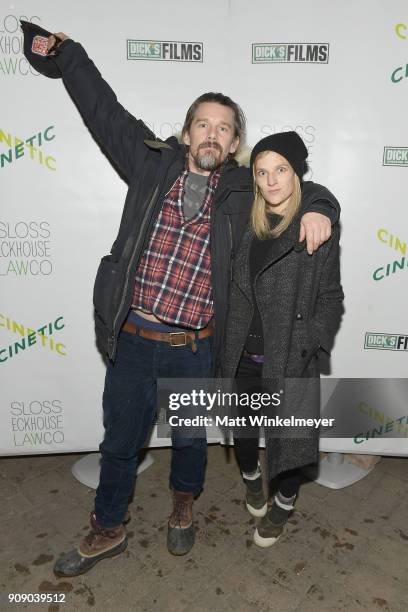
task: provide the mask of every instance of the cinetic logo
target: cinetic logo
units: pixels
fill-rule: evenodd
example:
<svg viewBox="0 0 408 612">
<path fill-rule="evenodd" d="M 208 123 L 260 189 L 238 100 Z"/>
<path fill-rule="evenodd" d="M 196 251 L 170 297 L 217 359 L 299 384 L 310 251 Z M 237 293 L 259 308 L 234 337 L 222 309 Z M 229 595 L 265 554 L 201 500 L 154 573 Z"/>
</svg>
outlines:
<svg viewBox="0 0 408 612">
<path fill-rule="evenodd" d="M 56 171 L 56 158 L 49 154 L 49 151 L 44 148 L 50 141 L 54 140 L 56 136 L 54 132 L 55 127 L 51 125 L 27 138 L 23 139 L 5 130 L 0 128 L 0 145 L 7 148 L 0 152 L 0 169 L 3 169 L 23 158 L 27 159 L 38 164 L 51 171 Z"/>
<path fill-rule="evenodd" d="M 384 147 L 383 160 L 383 166 L 398 166 L 403 167 L 408 166 L 408 147 Z"/>
<path fill-rule="evenodd" d="M 398 253 L 398 258 L 375 269 L 372 276 L 374 281 L 380 281 L 397 273 L 408 269 L 407 242 L 385 228 L 378 228 L 377 235 L 378 240 L 384 245 Z"/>
<path fill-rule="evenodd" d="M 395 26 L 395 30 L 396 34 L 399 38 L 403 40 L 407 40 L 408 36 L 407 37 L 408 30 L 408 26 L 404 23 L 397 23 Z"/>
<path fill-rule="evenodd" d="M 41 348 L 47 351 L 51 351 L 55 356 L 64 357 L 67 355 L 67 347 L 61 340 L 61 335 L 65 327 L 64 316 L 58 316 L 55 320 L 47 322 L 39 327 L 31 327 L 6 315 L 0 313 L 0 328 L 16 336 L 17 340 L 13 341 L 6 346 L 0 346 L 0 367 L 10 360 L 23 355 L 30 351 Z"/>
<path fill-rule="evenodd" d="M 354 438 L 354 443 L 359 444 L 364 443 L 371 439 L 384 436 L 387 437 L 408 437 L 408 415 L 404 415 L 399 417 L 391 417 L 383 411 L 378 409 L 364 401 L 358 403 L 357 410 L 368 417 L 376 424 L 376 426 L 358 434 Z"/>
<path fill-rule="evenodd" d="M 408 77 L 408 64 L 405 60 L 405 63 L 395 68 L 391 74 L 391 79 L 392 83 L 397 84 L 404 80 Z M 408 26 L 404 23 L 397 23 L 395 26 L 395 33 L 398 38 L 402 41 L 406 41 L 408 37 Z"/>
<path fill-rule="evenodd" d="M 365 349 L 387 350 L 396 351 L 408 351 L 408 336 L 399 334 L 390 334 L 370 332 L 366 332 L 364 346 Z"/>
<path fill-rule="evenodd" d="M 169 61 L 188 62 L 203 62 L 203 43 L 199 42 L 163 41 L 135 40 L 127 39 L 127 60 L 134 60 Z"/>
<path fill-rule="evenodd" d="M 254 43 L 252 46 L 252 64 L 277 63 L 308 63 L 327 64 L 329 60 L 329 43 Z"/>
</svg>

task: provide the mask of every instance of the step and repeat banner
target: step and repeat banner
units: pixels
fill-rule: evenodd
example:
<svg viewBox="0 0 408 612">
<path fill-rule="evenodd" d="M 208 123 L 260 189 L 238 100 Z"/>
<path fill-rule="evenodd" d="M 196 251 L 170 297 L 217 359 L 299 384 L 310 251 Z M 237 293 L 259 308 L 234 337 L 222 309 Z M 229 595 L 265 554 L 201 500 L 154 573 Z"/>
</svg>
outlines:
<svg viewBox="0 0 408 612">
<path fill-rule="evenodd" d="M 408 271 L 407 241 L 408 133 L 406 106 L 408 91 L 408 8 L 402 0 L 387 3 L 369 0 L 303 3 L 299 0 L 286 4 L 273 0 L 210 0 L 205 3 L 195 0 L 143 2 L 127 0 L 117 3 L 57 3 L 46 0 L 31 1 L 3 2 L 0 11 L 0 73 L 1 93 L 0 136 L 0 453 L 4 455 L 96 450 L 102 436 L 101 404 L 105 367 L 94 341 L 92 301 L 93 282 L 100 258 L 109 251 L 119 224 L 126 187 L 90 135 L 61 82 L 38 75 L 24 59 L 20 17 L 52 31 L 62 31 L 82 43 L 124 106 L 163 139 L 180 131 L 186 111 L 192 101 L 204 91 L 221 91 L 239 102 L 248 118 L 247 145 L 277 131 L 296 130 L 309 148 L 310 178 L 329 187 L 342 203 L 342 273 L 346 311 L 331 360 L 331 377 L 404 379 L 407 371 L 408 329 L 406 306 Z M 372 425 L 351 438 L 321 441 L 324 450 L 387 454 L 408 454 L 408 428 L 401 419 L 398 439 L 389 437 L 392 409 L 383 394 L 366 395 L 363 388 L 348 399 L 347 410 L 366 411 Z M 153 436 L 152 445 L 163 443 Z"/>
</svg>

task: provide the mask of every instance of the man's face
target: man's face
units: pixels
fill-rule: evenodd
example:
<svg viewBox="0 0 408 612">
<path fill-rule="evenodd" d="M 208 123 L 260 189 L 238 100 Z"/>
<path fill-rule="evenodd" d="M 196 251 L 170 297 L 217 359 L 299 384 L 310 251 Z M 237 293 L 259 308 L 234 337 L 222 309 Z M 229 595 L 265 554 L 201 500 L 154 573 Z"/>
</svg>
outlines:
<svg viewBox="0 0 408 612">
<path fill-rule="evenodd" d="M 239 138 L 235 136 L 234 123 L 234 113 L 232 109 L 216 102 L 203 102 L 198 107 L 188 132 L 183 135 L 183 142 L 189 146 L 188 163 L 191 171 L 207 175 L 221 165 L 230 153 L 232 154 L 238 149 Z"/>
</svg>

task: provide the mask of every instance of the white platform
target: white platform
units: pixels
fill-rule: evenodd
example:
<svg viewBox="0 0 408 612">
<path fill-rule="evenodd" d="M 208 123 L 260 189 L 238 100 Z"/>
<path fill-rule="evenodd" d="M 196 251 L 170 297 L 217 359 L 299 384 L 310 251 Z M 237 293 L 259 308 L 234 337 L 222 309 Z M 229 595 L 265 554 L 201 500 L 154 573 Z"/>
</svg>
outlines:
<svg viewBox="0 0 408 612">
<path fill-rule="evenodd" d="M 318 484 L 333 489 L 340 489 L 351 485 L 368 475 L 374 468 L 374 466 L 367 470 L 350 463 L 344 459 L 343 453 L 328 453 L 319 463 L 318 471 L 316 476 L 316 470 L 312 468 L 304 468 L 304 473 Z"/>
<path fill-rule="evenodd" d="M 100 469 L 100 463 L 101 453 L 90 453 L 74 463 L 71 469 L 73 476 L 81 483 L 91 488 L 96 489 L 99 483 Z M 143 461 L 139 464 L 137 474 L 139 474 L 152 465 L 154 461 L 151 454 L 147 453 Z"/>
</svg>

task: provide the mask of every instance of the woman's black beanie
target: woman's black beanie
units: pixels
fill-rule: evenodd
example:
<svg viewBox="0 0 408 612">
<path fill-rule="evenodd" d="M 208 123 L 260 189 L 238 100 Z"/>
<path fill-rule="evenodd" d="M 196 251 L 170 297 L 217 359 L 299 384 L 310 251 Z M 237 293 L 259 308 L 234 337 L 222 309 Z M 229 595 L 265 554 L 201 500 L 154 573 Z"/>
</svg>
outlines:
<svg viewBox="0 0 408 612">
<path fill-rule="evenodd" d="M 260 140 L 253 148 L 250 159 L 250 168 L 252 173 L 255 159 L 258 154 L 264 151 L 273 151 L 285 157 L 293 168 L 300 180 L 307 171 L 307 165 L 306 160 L 308 156 L 308 151 L 301 137 L 294 131 L 287 131 L 270 135 Z"/>
</svg>

